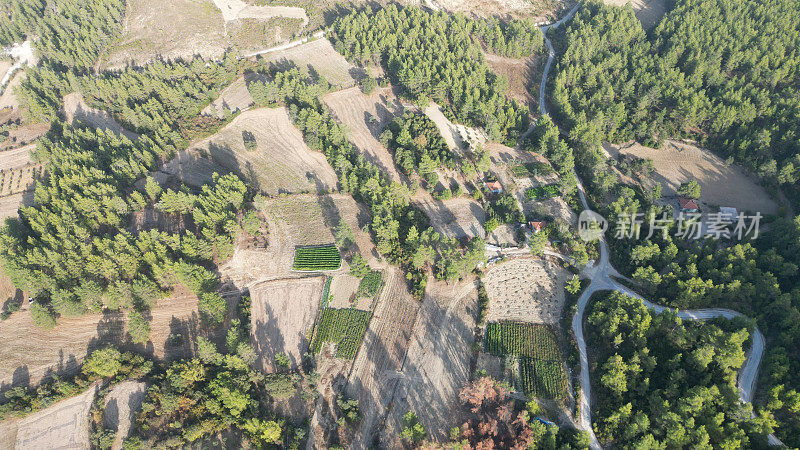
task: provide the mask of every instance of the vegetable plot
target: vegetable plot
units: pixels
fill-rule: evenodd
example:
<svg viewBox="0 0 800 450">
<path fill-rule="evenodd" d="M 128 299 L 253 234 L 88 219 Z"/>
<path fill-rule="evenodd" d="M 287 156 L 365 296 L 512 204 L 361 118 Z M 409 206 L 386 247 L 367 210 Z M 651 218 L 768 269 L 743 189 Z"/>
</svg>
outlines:
<svg viewBox="0 0 800 450">
<path fill-rule="evenodd" d="M 526 198 L 530 200 L 542 198 L 549 198 L 554 197 L 559 195 L 559 189 L 558 185 L 554 184 L 550 184 L 550 185 L 535 187 L 527 189 L 525 193 Z"/>
<path fill-rule="evenodd" d="M 354 359 L 363 338 L 371 317 L 371 312 L 349 308 L 343 309 L 325 308 L 322 312 L 311 345 L 311 349 L 314 354 L 318 354 L 324 342 L 334 342 L 337 346 L 336 358 Z"/>
<path fill-rule="evenodd" d="M 521 382 L 523 390 L 527 396 L 551 398 L 562 401 L 567 400 L 567 381 L 564 366 L 556 337 L 551 328 L 545 325 L 516 322 L 489 323 L 487 327 L 486 350 L 490 353 L 498 356 L 511 355 L 519 357 Z"/>
<path fill-rule="evenodd" d="M 296 249 L 293 270 L 312 271 L 336 270 L 341 267 L 341 257 L 339 251 L 336 246 L 331 245 L 316 247 L 301 247 Z"/>
</svg>

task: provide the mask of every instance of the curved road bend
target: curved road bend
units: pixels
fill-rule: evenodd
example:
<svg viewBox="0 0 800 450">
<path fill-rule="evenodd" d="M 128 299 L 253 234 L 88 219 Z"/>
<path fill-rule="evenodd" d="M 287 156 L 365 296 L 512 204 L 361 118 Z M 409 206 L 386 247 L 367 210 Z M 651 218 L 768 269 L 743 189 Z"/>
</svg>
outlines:
<svg viewBox="0 0 800 450">
<path fill-rule="evenodd" d="M 600 252 L 600 262 L 590 263 L 582 273 L 592 281 L 578 300 L 577 311 L 571 324 L 579 347 L 581 368 L 580 375 L 581 392 L 580 397 L 580 426 L 589 433 L 592 448 L 597 450 L 601 447 L 592 428 L 590 403 L 591 393 L 591 385 L 589 375 L 587 350 L 583 332 L 583 318 L 589 300 L 596 291 L 616 291 L 642 300 L 646 307 L 658 313 L 673 309 L 651 303 L 612 278 L 621 276 L 610 263 L 608 246 L 603 237 L 599 240 Z M 753 345 L 739 374 L 737 384 L 741 401 L 750 402 L 755 388 L 756 377 L 764 348 L 764 337 L 756 326 L 753 335 Z M 551 41 L 546 35 L 548 30 L 557 28 L 573 17 L 580 4 L 579 2 L 560 20 L 552 24 L 540 27 L 549 53 L 540 85 L 539 102 L 541 115 L 548 115 L 545 99 L 547 79 L 555 57 L 555 51 Z M 720 317 L 729 318 L 742 317 L 742 315 L 734 311 L 723 309 L 693 310 L 677 311 L 677 316 L 685 320 L 704 320 Z M 582 184 L 576 173 L 579 195 L 584 208 L 589 209 Z M 772 434 L 768 437 L 770 445 L 784 445 Z M 527 134 L 534 128 L 530 128 Z"/>
</svg>

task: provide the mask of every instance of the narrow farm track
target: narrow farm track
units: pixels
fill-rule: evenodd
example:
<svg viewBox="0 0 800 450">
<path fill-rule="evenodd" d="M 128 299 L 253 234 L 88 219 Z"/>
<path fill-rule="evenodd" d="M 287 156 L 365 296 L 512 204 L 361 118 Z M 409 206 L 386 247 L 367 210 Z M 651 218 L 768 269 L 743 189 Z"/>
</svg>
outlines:
<svg viewBox="0 0 800 450">
<path fill-rule="evenodd" d="M 588 364 L 588 355 L 583 330 L 584 314 L 589 301 L 594 293 L 600 291 L 616 291 L 642 300 L 644 305 L 657 313 L 668 311 L 675 311 L 679 317 L 685 320 L 705 320 L 721 317 L 729 319 L 744 316 L 734 311 L 723 309 L 678 310 L 654 304 L 617 282 L 612 277 L 622 277 L 609 262 L 609 250 L 603 236 L 600 240 L 600 262 L 591 262 L 582 273 L 592 281 L 578 300 L 577 311 L 572 322 L 572 328 L 579 348 L 581 368 L 580 373 L 581 392 L 580 397 L 580 427 L 589 433 L 592 449 L 601 449 L 600 444 L 592 428 L 591 415 L 591 387 Z M 756 326 L 753 335 L 753 344 L 739 373 L 737 385 L 742 402 L 752 402 L 756 378 L 765 346 L 763 335 Z M 548 114 L 545 100 L 548 76 L 555 58 L 555 51 L 551 41 L 546 34 L 548 30 L 557 28 L 573 17 L 581 3 L 577 3 L 562 19 L 555 23 L 541 27 L 549 55 L 542 78 L 539 95 L 540 112 L 543 116 Z M 589 209 L 583 186 L 576 172 L 575 176 L 578 181 L 578 191 L 584 209 Z M 770 434 L 768 438 L 769 445 L 778 446 L 784 445 L 774 434 Z M 525 135 L 532 131 L 532 126 Z"/>
</svg>

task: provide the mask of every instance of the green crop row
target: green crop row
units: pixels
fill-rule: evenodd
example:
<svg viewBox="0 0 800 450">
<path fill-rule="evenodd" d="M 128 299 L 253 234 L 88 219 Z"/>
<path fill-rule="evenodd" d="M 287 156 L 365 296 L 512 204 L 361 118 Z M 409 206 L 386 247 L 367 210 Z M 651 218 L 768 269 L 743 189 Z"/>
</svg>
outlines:
<svg viewBox="0 0 800 450">
<path fill-rule="evenodd" d="M 337 358 L 354 359 L 362 341 L 371 317 L 371 312 L 349 308 L 342 309 L 324 308 L 321 313 L 311 345 L 311 351 L 315 354 L 319 352 L 324 342 L 334 342 L 337 346 Z"/>
<path fill-rule="evenodd" d="M 519 357 L 522 388 L 526 395 L 537 397 L 544 397 L 560 400 L 565 400 L 567 396 L 567 382 L 565 369 L 557 339 L 552 329 L 547 325 L 516 322 L 496 322 L 487 324 L 486 337 L 486 351 L 497 356 L 512 355 Z"/>
<path fill-rule="evenodd" d="M 382 273 L 379 271 L 371 271 L 361 280 L 358 291 L 357 297 L 372 297 L 376 295 L 381 285 L 382 277 Z"/>
<path fill-rule="evenodd" d="M 525 193 L 526 198 L 530 200 L 542 198 L 550 198 L 559 195 L 560 191 L 558 185 L 554 184 L 550 184 L 550 185 L 535 187 L 527 189 Z"/>
<path fill-rule="evenodd" d="M 293 270 L 335 270 L 341 268 L 341 256 L 338 249 L 333 245 L 328 246 L 296 248 Z"/>
</svg>

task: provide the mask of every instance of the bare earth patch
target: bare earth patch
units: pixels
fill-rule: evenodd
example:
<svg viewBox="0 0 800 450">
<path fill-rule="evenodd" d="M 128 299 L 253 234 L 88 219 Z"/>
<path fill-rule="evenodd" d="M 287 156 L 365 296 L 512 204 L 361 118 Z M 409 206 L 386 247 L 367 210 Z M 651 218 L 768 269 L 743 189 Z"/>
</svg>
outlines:
<svg viewBox="0 0 800 450">
<path fill-rule="evenodd" d="M 358 86 L 325 95 L 323 99 L 338 121 L 347 127 L 349 139 L 368 161 L 374 164 L 390 177 L 391 181 L 401 181 L 406 178 L 399 172 L 389 151 L 377 138 L 382 130 L 396 117 L 403 113 L 403 109 L 393 90 L 389 88 L 379 88 L 369 96 L 365 95 Z"/>
<path fill-rule="evenodd" d="M 15 449 L 23 449 L 62 448 L 69 449 L 90 448 L 89 435 L 89 415 L 92 404 L 97 391 L 97 385 L 92 385 L 89 389 L 77 396 L 63 400 L 39 412 L 33 414 L 21 420 L 18 430 Z"/>
<path fill-rule="evenodd" d="M 359 306 L 358 301 L 354 304 L 360 283 L 361 279 L 352 276 L 347 274 L 341 274 L 333 277 L 330 288 L 330 293 L 332 296 L 329 306 L 333 308 L 349 308 L 355 306 Z M 363 306 L 369 306 L 367 302 L 362 302 L 363 304 L 361 309 L 365 309 Z"/>
<path fill-rule="evenodd" d="M 665 0 L 604 0 L 605 4 L 622 7 L 629 3 L 634 11 L 636 16 L 642 24 L 645 29 L 648 29 L 655 25 L 661 18 L 665 14 L 667 1 Z"/>
<path fill-rule="evenodd" d="M 98 129 L 118 135 L 122 135 L 131 140 L 137 139 L 138 135 L 123 128 L 107 111 L 93 108 L 87 105 L 81 93 L 75 92 L 64 97 L 64 112 L 68 123 L 75 125 L 76 122 Z"/>
<path fill-rule="evenodd" d="M 124 381 L 113 387 L 104 400 L 104 412 L 103 417 L 106 426 L 112 430 L 116 431 L 116 439 L 112 448 L 121 448 L 123 440 L 129 436 L 131 428 L 135 420 L 135 416 L 141 407 L 146 391 L 146 383 L 134 381 Z"/>
<path fill-rule="evenodd" d="M 565 300 L 564 286 L 571 273 L 549 261 L 538 259 L 527 258 L 523 259 L 514 259 L 500 264 L 488 271 L 483 280 L 490 300 L 487 322 L 507 320 L 549 324 L 557 326 L 560 320 Z"/>
<path fill-rule="evenodd" d="M 417 319 L 385 429 L 381 436 L 383 445 L 387 448 L 402 448 L 402 443 L 399 438 L 403 428 L 402 417 L 408 410 L 415 412 L 431 438 L 437 442 L 447 442 L 449 429 L 464 422 L 458 414 L 459 409 L 458 392 L 469 379 L 472 354 L 471 347 L 474 341 L 475 313 L 477 306 L 477 290 L 473 279 L 451 285 L 440 282 L 432 282 L 428 284 L 427 292 Z"/>
<path fill-rule="evenodd" d="M 775 214 L 778 210 L 778 206 L 761 186 L 738 166 L 728 165 L 718 157 L 693 145 L 670 140 L 660 149 L 653 149 L 634 143 L 622 145 L 604 144 L 603 147 L 607 153 L 614 157 L 618 154 L 627 154 L 653 160 L 656 170 L 650 181 L 662 183 L 664 196 L 677 195 L 677 190 L 681 183 L 696 180 L 701 186 L 701 202 L 711 205 L 734 207 L 741 211 L 760 212 L 764 214 Z"/>
<path fill-rule="evenodd" d="M 272 53 L 262 56 L 268 61 L 283 67 L 293 65 L 307 72 L 309 67 L 318 74 L 323 76 L 329 83 L 343 87 L 352 87 L 355 83 L 354 75 L 359 71 L 336 51 L 328 39 L 323 38 L 310 41 L 301 45 L 285 50 Z"/>
<path fill-rule="evenodd" d="M 464 125 L 452 123 L 443 113 L 439 105 L 432 101 L 423 112 L 426 115 L 435 123 L 445 141 L 450 149 L 463 154 L 466 150 L 469 144 L 474 146 L 485 143 L 488 139 L 482 129 L 466 127 Z"/>
<path fill-rule="evenodd" d="M 242 175 L 263 193 L 270 195 L 277 195 L 283 193 L 314 192 L 335 190 L 338 182 L 337 176 L 322 153 L 310 150 L 305 143 L 301 133 L 291 122 L 287 110 L 283 107 L 278 108 L 261 108 L 243 112 L 219 132 L 194 145 L 191 149 L 210 156 L 213 161 L 223 167 Z M 245 139 L 253 142 L 254 148 L 250 149 L 246 148 Z"/>
<path fill-rule="evenodd" d="M 536 17 L 543 18 L 551 16 L 559 9 L 560 3 L 548 0 L 542 1 L 516 0 L 424 0 L 424 4 L 443 9 L 452 12 L 462 12 L 468 15 L 473 14 L 480 17 L 491 17 L 495 16 L 517 18 Z"/>
<path fill-rule="evenodd" d="M 222 90 L 219 97 L 203 110 L 202 114 L 219 118 L 224 118 L 223 111 L 227 110 L 232 112 L 243 111 L 251 107 L 255 103 L 248 89 L 248 84 L 255 81 L 263 81 L 267 79 L 266 75 L 255 73 L 247 73 Z"/>
<path fill-rule="evenodd" d="M 478 201 L 468 198 L 456 198 L 442 201 L 436 200 L 429 196 L 417 196 L 413 202 L 424 211 L 431 220 L 431 224 L 437 232 L 451 238 L 476 237 L 486 237 L 483 225 L 485 221 L 485 212 L 482 206 Z"/>
<path fill-rule="evenodd" d="M 252 303 L 251 321 L 252 337 L 257 356 L 256 366 L 266 373 L 276 372 L 275 355 L 282 352 L 288 356 L 293 369 L 302 364 L 302 358 L 308 349 L 311 332 L 319 310 L 324 281 L 324 277 L 277 280 L 262 283 L 250 288 Z"/>
<path fill-rule="evenodd" d="M 283 17 L 303 20 L 303 26 L 307 25 L 309 20 L 304 9 L 298 7 L 276 6 L 257 6 L 248 4 L 241 0 L 213 0 L 214 4 L 219 8 L 226 22 L 241 19 L 268 19 L 276 17 Z"/>
</svg>

